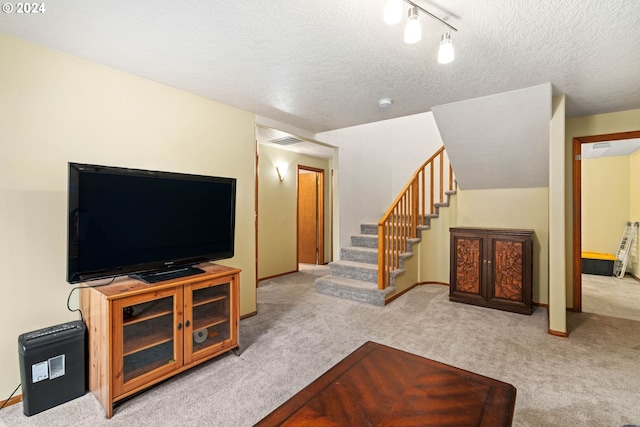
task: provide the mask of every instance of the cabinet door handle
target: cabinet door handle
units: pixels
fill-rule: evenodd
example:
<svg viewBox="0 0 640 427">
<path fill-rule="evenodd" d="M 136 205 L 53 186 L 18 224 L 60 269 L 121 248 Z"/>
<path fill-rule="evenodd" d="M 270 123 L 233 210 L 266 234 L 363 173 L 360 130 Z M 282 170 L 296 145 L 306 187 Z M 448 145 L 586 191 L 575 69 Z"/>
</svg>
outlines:
<svg viewBox="0 0 640 427">
<path fill-rule="evenodd" d="M 178 330 L 181 330 L 182 328 L 182 323 L 179 323 L 177 326 Z"/>
<path fill-rule="evenodd" d="M 185 327 L 189 327 L 190 326 L 190 322 L 188 319 L 185 323 Z"/>
</svg>

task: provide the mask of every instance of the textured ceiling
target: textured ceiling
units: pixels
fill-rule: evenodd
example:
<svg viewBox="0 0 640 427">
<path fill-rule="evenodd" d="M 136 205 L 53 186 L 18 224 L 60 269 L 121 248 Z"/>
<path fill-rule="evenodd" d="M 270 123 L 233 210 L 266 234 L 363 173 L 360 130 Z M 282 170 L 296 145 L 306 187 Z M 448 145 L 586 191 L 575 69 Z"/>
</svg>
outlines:
<svg viewBox="0 0 640 427">
<path fill-rule="evenodd" d="M 46 11 L 38 15 L 0 14 L 0 31 L 262 115 L 313 133 L 428 111 L 434 106 L 551 82 L 556 94 L 567 94 L 567 116 L 577 116 L 640 108 L 640 0 L 473 1 L 467 0 L 416 0 L 418 4 L 447 20 L 460 30 L 452 35 L 457 60 L 445 66 L 436 62 L 437 45 L 443 26 L 422 16 L 423 41 L 411 46 L 402 42 L 402 25 L 388 26 L 381 21 L 385 0 L 325 0 L 305 1 L 279 0 L 243 2 L 226 0 L 205 1 L 201 0 L 57 0 L 45 3 Z M 394 99 L 391 108 L 380 110 L 376 103 L 381 96 Z"/>
</svg>

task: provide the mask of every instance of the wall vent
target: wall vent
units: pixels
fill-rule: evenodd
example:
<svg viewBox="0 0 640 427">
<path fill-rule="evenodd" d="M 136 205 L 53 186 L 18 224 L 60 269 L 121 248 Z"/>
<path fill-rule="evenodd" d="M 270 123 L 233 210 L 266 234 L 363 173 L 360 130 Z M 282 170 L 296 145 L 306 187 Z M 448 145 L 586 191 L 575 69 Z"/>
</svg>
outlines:
<svg viewBox="0 0 640 427">
<path fill-rule="evenodd" d="M 303 141 L 294 137 L 290 136 L 285 136 L 287 137 L 283 137 L 270 140 L 269 142 L 275 144 L 285 146 L 291 145 L 303 142 Z"/>
</svg>

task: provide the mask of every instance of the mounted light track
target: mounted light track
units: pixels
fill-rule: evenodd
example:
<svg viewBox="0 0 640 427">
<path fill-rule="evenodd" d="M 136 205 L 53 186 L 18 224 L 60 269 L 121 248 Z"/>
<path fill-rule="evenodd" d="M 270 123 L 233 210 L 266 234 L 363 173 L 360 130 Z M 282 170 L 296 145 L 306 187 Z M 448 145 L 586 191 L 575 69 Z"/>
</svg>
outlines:
<svg viewBox="0 0 640 427">
<path fill-rule="evenodd" d="M 453 45 L 451 38 L 451 31 L 457 31 L 457 29 L 442 19 L 416 4 L 410 0 L 388 0 L 384 12 L 383 18 L 386 24 L 394 25 L 400 22 L 402 18 L 403 2 L 410 6 L 404 33 L 404 41 L 409 44 L 415 43 L 421 40 L 422 36 L 422 31 L 418 11 L 421 12 L 449 28 L 442 36 L 438 53 L 438 63 L 445 64 L 452 62 L 455 57 Z"/>
</svg>

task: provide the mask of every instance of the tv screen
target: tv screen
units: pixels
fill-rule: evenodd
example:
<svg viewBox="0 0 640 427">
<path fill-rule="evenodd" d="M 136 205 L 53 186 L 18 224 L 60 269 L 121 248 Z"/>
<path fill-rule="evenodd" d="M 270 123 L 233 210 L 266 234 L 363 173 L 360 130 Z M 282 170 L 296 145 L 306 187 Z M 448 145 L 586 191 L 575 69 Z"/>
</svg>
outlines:
<svg viewBox="0 0 640 427">
<path fill-rule="evenodd" d="M 228 178 L 69 163 L 68 210 L 68 252 L 67 281 L 71 283 L 128 274 L 149 282 L 200 272 L 190 267 L 198 263 L 234 257 L 235 224 L 235 178 Z"/>
</svg>

